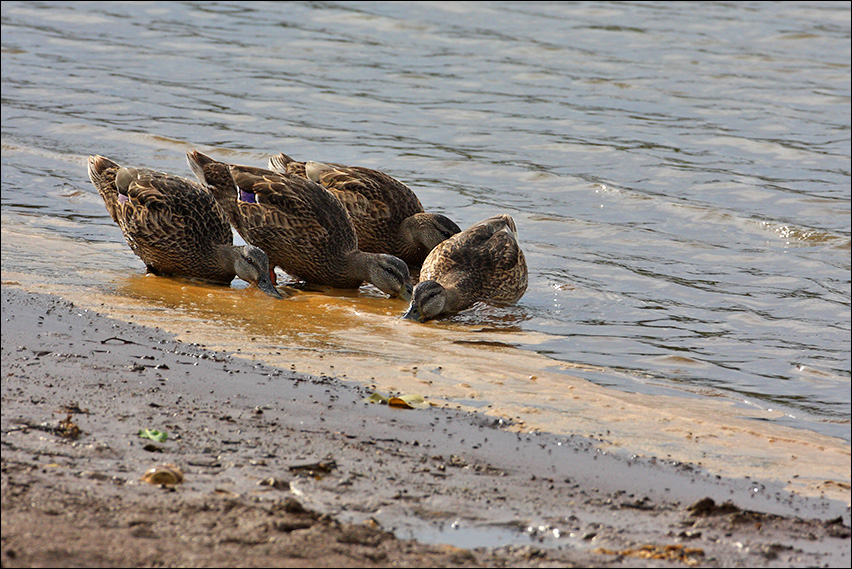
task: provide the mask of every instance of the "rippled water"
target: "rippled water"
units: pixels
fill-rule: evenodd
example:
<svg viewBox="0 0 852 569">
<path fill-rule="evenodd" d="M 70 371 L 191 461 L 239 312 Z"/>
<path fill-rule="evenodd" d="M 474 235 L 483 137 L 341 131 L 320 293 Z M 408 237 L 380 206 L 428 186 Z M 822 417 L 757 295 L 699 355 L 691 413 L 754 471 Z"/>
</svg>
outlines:
<svg viewBox="0 0 852 569">
<path fill-rule="evenodd" d="M 226 161 L 263 165 L 272 153 L 380 168 L 410 184 L 428 210 L 445 213 L 464 228 L 499 211 L 514 215 L 530 267 L 530 289 L 515 308 L 477 308 L 428 329 L 499 330 L 512 335 L 509 344 L 577 365 L 570 373 L 621 391 L 720 398 L 783 411 L 782 423 L 850 440 L 850 6 L 848 2 L 614 3 L 335 3 L 61 3 L 2 2 L 2 210 L 4 231 L 65 238 L 92 252 L 54 255 L 40 246 L 3 246 L 3 271 L 33 274 L 60 286 L 80 283 L 114 294 L 126 294 L 113 280 L 116 274 L 139 274 L 144 269 L 125 244 L 84 173 L 88 154 L 191 176 L 183 153 L 194 146 Z M 287 341 L 307 345 L 324 330 L 288 335 Z M 396 306 L 363 309 L 393 316 Z M 550 404 L 571 413 L 570 398 Z"/>
</svg>

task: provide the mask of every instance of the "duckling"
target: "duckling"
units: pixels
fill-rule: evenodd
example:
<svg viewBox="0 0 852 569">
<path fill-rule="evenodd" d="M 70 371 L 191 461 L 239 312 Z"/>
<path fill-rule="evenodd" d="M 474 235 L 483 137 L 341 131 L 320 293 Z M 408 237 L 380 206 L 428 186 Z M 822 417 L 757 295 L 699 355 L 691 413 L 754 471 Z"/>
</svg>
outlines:
<svg viewBox="0 0 852 569">
<path fill-rule="evenodd" d="M 228 285 L 236 276 L 255 285 L 267 294 L 276 298 L 283 298 L 268 277 L 268 258 L 262 250 L 255 246 L 238 247 L 233 245 L 233 234 L 224 213 L 212 195 L 196 182 L 165 173 L 147 169 L 124 167 L 102 156 L 96 155 L 88 157 L 88 176 L 101 196 L 112 219 L 120 227 L 129 246 L 145 262 L 147 272 L 159 275 L 195 278 Z"/>
<path fill-rule="evenodd" d="M 426 213 L 415 193 L 400 181 L 378 170 L 317 162 L 298 162 L 283 153 L 272 157 L 268 160 L 269 169 L 309 179 L 327 188 L 343 203 L 352 219 L 361 251 L 390 254 L 402 259 L 412 268 L 419 268 L 427 255 L 436 245 L 460 231 L 459 227 L 445 215 Z"/>
<path fill-rule="evenodd" d="M 524 255 L 519 246 L 516 226 L 511 216 L 503 214 L 486 219 L 455 235 L 435 247 L 425 259 L 420 275 L 420 281 L 414 288 L 410 305 L 403 318 L 422 322 L 441 316 L 448 315 L 467 309 L 477 302 L 508 304 L 516 302 L 523 296 L 528 284 L 528 271 Z"/>
<path fill-rule="evenodd" d="M 207 184 L 229 216 L 230 221 L 244 239 L 267 252 L 272 266 L 279 266 L 286 272 L 307 282 L 341 288 L 358 288 L 364 282 L 369 282 L 390 296 L 410 300 L 412 286 L 407 264 L 392 255 L 362 252 L 359 248 L 355 230 L 343 204 L 325 188 L 308 179 L 258 168 L 221 163 L 192 149 L 187 154 L 189 163 L 199 180 Z M 224 181 L 223 167 L 228 168 L 230 183 Z"/>
</svg>

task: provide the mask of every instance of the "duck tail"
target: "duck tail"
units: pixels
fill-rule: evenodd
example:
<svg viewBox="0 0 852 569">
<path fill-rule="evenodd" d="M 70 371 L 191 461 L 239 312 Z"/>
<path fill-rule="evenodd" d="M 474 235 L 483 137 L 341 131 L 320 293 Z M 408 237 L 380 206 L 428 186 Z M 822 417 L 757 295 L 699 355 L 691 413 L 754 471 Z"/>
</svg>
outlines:
<svg viewBox="0 0 852 569">
<path fill-rule="evenodd" d="M 312 161 L 305 162 L 305 177 L 314 182 L 319 183 L 323 175 L 327 172 L 334 170 L 333 167 L 324 163 Z"/>
<path fill-rule="evenodd" d="M 202 185 L 211 193 L 222 208 L 232 226 L 236 227 L 235 221 L 238 214 L 237 209 L 237 190 L 229 170 L 229 164 L 218 161 L 194 149 L 186 152 L 188 165 Z"/>
<path fill-rule="evenodd" d="M 305 163 L 297 161 L 285 154 L 280 153 L 268 159 L 268 168 L 273 171 L 284 174 L 293 175 L 305 178 L 307 177 L 305 170 Z"/>
<path fill-rule="evenodd" d="M 207 184 L 205 169 L 208 166 L 216 162 L 214 159 L 194 149 L 192 149 L 186 152 L 188 165 L 195 175 L 198 180 L 203 184 Z"/>
<path fill-rule="evenodd" d="M 118 215 L 119 193 L 115 182 L 117 173 L 121 167 L 120 165 L 109 159 L 99 155 L 93 155 L 88 157 L 87 169 L 89 178 L 103 200 L 107 210 L 114 222 L 118 223 Z"/>
<path fill-rule="evenodd" d="M 296 161 L 287 155 L 282 153 L 276 155 L 269 158 L 268 163 L 268 168 L 271 170 L 281 172 L 287 172 L 287 168 L 289 164 L 290 164 Z"/>
</svg>

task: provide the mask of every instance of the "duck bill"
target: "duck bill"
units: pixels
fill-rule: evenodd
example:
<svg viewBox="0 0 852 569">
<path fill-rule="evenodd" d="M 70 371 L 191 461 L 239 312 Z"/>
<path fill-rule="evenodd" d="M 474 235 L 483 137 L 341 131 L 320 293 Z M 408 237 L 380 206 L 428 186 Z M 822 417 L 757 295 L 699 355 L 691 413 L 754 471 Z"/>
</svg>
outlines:
<svg viewBox="0 0 852 569">
<path fill-rule="evenodd" d="M 283 297 L 279 291 L 275 287 L 272 282 L 269 278 L 260 278 L 256 284 L 260 290 L 268 295 L 278 299 L 282 299 Z"/>
<path fill-rule="evenodd" d="M 418 308 L 412 303 L 408 309 L 402 317 L 404 319 L 413 320 L 419 322 L 423 322 L 422 316 Z"/>
</svg>

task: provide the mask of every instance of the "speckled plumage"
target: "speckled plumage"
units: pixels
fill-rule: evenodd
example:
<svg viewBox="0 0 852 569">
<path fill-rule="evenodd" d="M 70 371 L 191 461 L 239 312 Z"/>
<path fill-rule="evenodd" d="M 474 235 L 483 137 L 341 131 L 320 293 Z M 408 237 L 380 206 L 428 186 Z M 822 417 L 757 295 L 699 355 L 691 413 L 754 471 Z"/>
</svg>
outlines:
<svg viewBox="0 0 852 569">
<path fill-rule="evenodd" d="M 524 255 L 518 243 L 516 226 L 511 216 L 503 214 L 491 217 L 476 224 L 436 246 L 425 259 L 420 275 L 420 281 L 415 287 L 406 318 L 423 321 L 443 315 L 452 314 L 471 307 L 477 302 L 499 303 L 503 304 L 514 303 L 522 297 L 528 285 L 528 271 Z"/>
<path fill-rule="evenodd" d="M 390 295 L 409 298 L 411 287 L 409 271 L 404 262 L 392 256 L 367 253 L 359 250 L 357 236 L 345 207 L 330 191 L 306 178 L 247 166 L 223 164 L 194 150 L 187 153 L 189 162 L 199 179 L 206 183 L 227 212 L 232 224 L 244 239 L 267 252 L 271 265 L 280 267 L 286 272 L 307 282 L 342 288 L 357 288 L 364 282 L 370 282 Z M 222 168 L 227 168 L 231 178 L 230 183 L 221 181 Z"/>
<path fill-rule="evenodd" d="M 195 181 L 148 169 L 126 168 L 102 156 L 89 156 L 87 174 L 104 201 L 107 211 L 120 228 L 129 246 L 145 262 L 148 272 L 161 275 L 203 279 L 224 284 L 230 283 L 237 274 L 258 286 L 270 295 L 280 297 L 269 282 L 267 256 L 256 248 L 242 248 L 233 246 L 233 235 L 225 214 L 210 192 Z"/>
<path fill-rule="evenodd" d="M 425 213 L 420 201 L 411 189 L 398 180 L 380 171 L 373 169 L 315 162 L 298 162 L 283 153 L 269 159 L 269 168 L 275 171 L 312 180 L 327 188 L 344 204 L 351 218 L 358 237 L 359 248 L 363 251 L 391 254 L 403 260 L 412 267 L 420 267 L 427 254 L 439 243 L 460 231 L 459 227 L 447 217 L 440 214 Z"/>
</svg>

